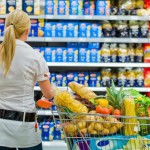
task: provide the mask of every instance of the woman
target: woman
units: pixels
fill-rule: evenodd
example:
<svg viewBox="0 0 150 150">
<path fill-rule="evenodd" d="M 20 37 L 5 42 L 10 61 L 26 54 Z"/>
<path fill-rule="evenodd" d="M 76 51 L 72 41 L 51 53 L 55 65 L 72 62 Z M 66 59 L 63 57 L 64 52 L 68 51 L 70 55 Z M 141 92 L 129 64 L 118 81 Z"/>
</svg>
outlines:
<svg viewBox="0 0 150 150">
<path fill-rule="evenodd" d="M 0 46 L 0 150 L 16 150 L 17 147 L 20 150 L 42 150 L 42 146 L 41 141 L 39 130 L 35 129 L 36 121 L 35 109 L 34 94 L 34 84 L 38 81 L 43 94 L 47 99 L 53 98 L 53 91 L 49 81 L 49 71 L 46 63 L 42 55 L 32 49 L 29 45 L 23 42 L 27 40 L 30 29 L 30 19 L 28 15 L 22 11 L 16 10 L 9 14 L 6 20 L 5 25 L 5 29 L 4 40 Z"/>
</svg>

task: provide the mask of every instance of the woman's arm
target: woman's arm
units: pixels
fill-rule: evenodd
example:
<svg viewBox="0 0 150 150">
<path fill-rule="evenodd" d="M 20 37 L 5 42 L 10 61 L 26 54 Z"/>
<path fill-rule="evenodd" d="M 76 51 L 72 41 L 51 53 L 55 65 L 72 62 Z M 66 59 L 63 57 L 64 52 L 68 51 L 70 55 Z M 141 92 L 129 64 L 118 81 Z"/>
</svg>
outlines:
<svg viewBox="0 0 150 150">
<path fill-rule="evenodd" d="M 47 99 L 52 99 L 54 96 L 54 92 L 51 85 L 49 80 L 44 80 L 46 81 L 40 81 L 38 82 L 42 92 L 43 96 Z"/>
</svg>

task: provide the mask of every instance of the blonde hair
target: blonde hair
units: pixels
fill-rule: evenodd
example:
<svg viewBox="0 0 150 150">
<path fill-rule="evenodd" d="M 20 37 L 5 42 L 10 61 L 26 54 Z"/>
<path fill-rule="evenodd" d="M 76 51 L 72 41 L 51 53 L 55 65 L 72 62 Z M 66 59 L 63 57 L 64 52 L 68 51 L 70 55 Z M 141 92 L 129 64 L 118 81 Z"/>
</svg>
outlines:
<svg viewBox="0 0 150 150">
<path fill-rule="evenodd" d="M 4 75 L 6 76 L 9 72 L 12 61 L 15 53 L 16 45 L 16 39 L 20 38 L 26 30 L 30 28 L 30 19 L 28 15 L 24 12 L 19 10 L 16 10 L 14 11 L 8 15 L 5 22 L 5 26 L 4 39 L 1 45 L 0 46 L 0 66 L 1 64 L 4 68 Z"/>
</svg>

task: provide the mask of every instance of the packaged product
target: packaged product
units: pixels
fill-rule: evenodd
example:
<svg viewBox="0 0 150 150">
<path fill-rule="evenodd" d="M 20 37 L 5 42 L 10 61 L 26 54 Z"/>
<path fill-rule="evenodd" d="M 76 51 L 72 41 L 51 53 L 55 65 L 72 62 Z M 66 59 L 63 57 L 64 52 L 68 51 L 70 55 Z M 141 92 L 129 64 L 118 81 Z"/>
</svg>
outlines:
<svg viewBox="0 0 150 150">
<path fill-rule="evenodd" d="M 0 36 L 3 36 L 4 34 L 5 21 L 4 19 L 0 19 Z"/>
<path fill-rule="evenodd" d="M 7 0 L 6 9 L 7 7 L 6 12 L 7 13 L 13 12 L 16 8 L 16 0 Z"/>
<path fill-rule="evenodd" d="M 144 46 L 144 62 L 145 62 L 149 63 L 150 61 L 150 44 L 144 44 L 143 48 Z"/>
<path fill-rule="evenodd" d="M 90 50 L 90 62 L 100 62 L 101 60 L 101 50 L 93 48 L 91 49 Z"/>
<path fill-rule="evenodd" d="M 66 36 L 69 37 L 78 37 L 78 23 L 74 22 L 69 22 L 67 23 L 67 27 Z"/>
<path fill-rule="evenodd" d="M 135 87 L 143 87 L 144 85 L 144 72 L 143 68 L 136 68 L 135 70 L 134 68 L 135 76 Z"/>
<path fill-rule="evenodd" d="M 40 15 L 45 15 L 45 8 L 46 4 L 45 0 L 40 0 Z"/>
<path fill-rule="evenodd" d="M 3 14 L 1 15 L 6 14 L 6 0 L 1 0 L 0 3 L 0 14 Z"/>
<path fill-rule="evenodd" d="M 89 42 L 88 44 L 88 48 L 92 49 L 91 48 L 99 49 L 100 47 L 100 43 L 96 42 Z"/>
<path fill-rule="evenodd" d="M 120 37 L 129 37 L 129 29 L 128 25 L 126 21 L 120 21 L 118 22 L 117 31 L 117 36 Z"/>
<path fill-rule="evenodd" d="M 55 62 L 56 60 L 56 55 L 55 57 L 56 52 L 56 48 L 54 47 L 45 47 L 44 57 L 47 63 L 48 62 Z"/>
<path fill-rule="evenodd" d="M 55 82 L 58 87 L 63 87 L 67 86 L 67 78 L 65 73 L 56 73 L 56 82 Z"/>
<path fill-rule="evenodd" d="M 56 80 L 56 74 L 54 73 L 50 73 L 50 83 L 54 83 Z"/>
<path fill-rule="evenodd" d="M 38 20 L 36 19 L 32 20 L 31 19 L 31 24 L 29 36 L 32 37 L 38 37 Z"/>
<path fill-rule="evenodd" d="M 135 7 L 135 8 L 139 8 L 140 9 L 144 8 L 144 0 L 136 0 Z"/>
<path fill-rule="evenodd" d="M 71 1 L 66 0 L 68 1 L 60 0 L 58 2 L 58 15 L 69 15 L 69 2 Z"/>
<path fill-rule="evenodd" d="M 86 48 L 79 48 L 79 62 L 90 62 L 90 50 Z"/>
<path fill-rule="evenodd" d="M 127 45 L 125 44 L 119 44 L 118 51 L 118 62 L 122 62 L 123 63 L 128 61 L 128 52 Z"/>
<path fill-rule="evenodd" d="M 23 9 L 27 14 L 32 15 L 40 15 L 40 0 L 23 0 Z"/>
<path fill-rule="evenodd" d="M 150 68 L 144 68 L 144 86 L 146 87 L 150 87 Z"/>
<path fill-rule="evenodd" d="M 76 42 L 68 42 L 67 45 L 68 48 L 78 48 L 78 43 Z"/>
<path fill-rule="evenodd" d="M 78 44 L 78 48 L 88 48 L 88 43 L 84 42 L 79 42 Z"/>
<path fill-rule="evenodd" d="M 111 81 L 111 68 L 103 68 L 101 72 L 101 80 L 102 78 L 101 82 L 101 86 L 104 87 L 109 86 Z"/>
<path fill-rule="evenodd" d="M 112 37 L 116 37 L 117 35 L 117 25 L 118 27 L 117 22 L 112 22 L 112 34 L 111 32 Z"/>
<path fill-rule="evenodd" d="M 115 44 L 111 44 L 110 46 L 110 50 L 111 62 L 117 62 L 118 49 L 117 44 L 113 43 Z"/>
<path fill-rule="evenodd" d="M 44 22 L 45 24 L 44 19 L 38 19 L 38 37 L 44 37 L 44 29 L 45 31 L 44 27 L 44 25 L 45 27 Z"/>
<path fill-rule="evenodd" d="M 140 21 L 139 25 L 140 23 L 140 37 L 147 38 L 149 35 L 149 25 L 148 21 Z"/>
<path fill-rule="evenodd" d="M 66 37 L 67 24 L 63 22 L 60 22 L 56 24 L 56 28 L 55 35 L 57 37 Z"/>
<path fill-rule="evenodd" d="M 135 51 L 134 44 L 129 44 L 128 49 L 128 62 L 135 62 Z"/>
<path fill-rule="evenodd" d="M 111 62 L 111 53 L 109 45 L 110 47 L 110 45 L 106 43 L 104 43 L 101 49 L 101 61 L 106 63 Z"/>
<path fill-rule="evenodd" d="M 144 52 L 142 44 L 136 44 L 135 51 L 135 62 L 137 62 L 142 63 L 143 61 Z"/>
<path fill-rule="evenodd" d="M 78 83 L 83 85 L 87 87 L 89 86 L 88 82 L 89 84 L 89 73 L 87 72 L 78 72 Z"/>
<path fill-rule="evenodd" d="M 105 37 L 112 37 L 112 26 L 110 22 L 109 21 L 104 21 L 102 24 L 102 28 L 104 38 Z"/>
<path fill-rule="evenodd" d="M 127 85 L 126 71 L 125 68 L 119 68 L 118 71 L 118 87 L 122 87 L 122 86 L 126 87 Z"/>
<path fill-rule="evenodd" d="M 78 73 L 76 72 L 68 72 L 67 75 L 67 85 L 71 82 L 73 81 L 78 82 Z"/>
<path fill-rule="evenodd" d="M 127 84 L 125 85 L 128 87 L 134 87 L 135 86 L 135 82 L 136 78 L 134 70 L 131 68 L 127 68 L 126 71 Z"/>
<path fill-rule="evenodd" d="M 112 71 L 111 75 L 111 79 L 112 79 L 115 85 L 117 85 L 118 76 L 117 73 L 118 72 Z"/>
<path fill-rule="evenodd" d="M 55 12 L 54 5 L 54 1 L 52 0 L 46 0 L 45 7 L 45 14 L 54 15 L 54 10 Z M 57 8 L 55 9 L 57 10 Z M 56 12 L 57 12 L 58 11 L 56 11 Z"/>
<path fill-rule="evenodd" d="M 78 12 L 78 5 L 79 5 L 77 0 L 71 0 L 70 3 L 70 15 L 79 15 Z"/>
<path fill-rule="evenodd" d="M 45 52 L 45 47 L 40 47 L 40 52 L 44 58 Z"/>
<path fill-rule="evenodd" d="M 89 86 L 92 87 L 100 87 L 101 85 L 101 79 L 100 72 L 90 72 L 89 75 L 90 79 L 89 80 Z"/>
<path fill-rule="evenodd" d="M 115 0 L 111 0 L 111 1 L 110 14 L 113 15 L 117 15 L 118 11 L 118 8 Z"/>
<path fill-rule="evenodd" d="M 56 62 L 66 62 L 67 54 L 67 48 L 58 48 L 60 47 L 56 48 Z"/>
<path fill-rule="evenodd" d="M 67 62 L 78 62 L 78 51 L 77 47 L 75 48 L 67 48 Z"/>
<path fill-rule="evenodd" d="M 94 1 L 86 0 L 85 0 L 83 4 L 84 10 L 84 15 L 95 15 L 95 2 Z"/>
<path fill-rule="evenodd" d="M 141 16 L 149 16 L 149 11 L 145 9 L 137 9 L 136 14 L 136 15 Z"/>
<path fill-rule="evenodd" d="M 45 22 L 45 37 L 55 37 L 56 35 L 56 24 L 58 23 L 54 22 Z"/>
<path fill-rule="evenodd" d="M 79 37 L 85 37 L 89 38 L 90 36 L 91 27 L 91 23 L 79 23 Z"/>
<path fill-rule="evenodd" d="M 140 35 L 140 29 L 138 21 L 130 21 L 129 24 L 130 30 L 129 28 L 130 32 L 129 30 L 130 37 L 134 37 L 138 38 Z"/>
<path fill-rule="evenodd" d="M 97 38 L 102 37 L 102 26 L 99 24 L 93 23 L 91 26 L 91 31 L 90 36 L 93 38 Z"/>
</svg>

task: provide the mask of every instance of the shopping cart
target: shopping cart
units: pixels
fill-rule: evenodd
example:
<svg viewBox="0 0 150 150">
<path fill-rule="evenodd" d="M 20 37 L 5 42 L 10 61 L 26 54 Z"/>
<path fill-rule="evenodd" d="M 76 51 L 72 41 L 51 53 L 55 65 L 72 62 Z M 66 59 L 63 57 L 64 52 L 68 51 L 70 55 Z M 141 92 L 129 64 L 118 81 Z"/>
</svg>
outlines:
<svg viewBox="0 0 150 150">
<path fill-rule="evenodd" d="M 52 110 L 52 112 L 54 121 L 56 124 L 56 128 L 62 129 L 65 136 L 65 140 L 67 144 L 68 150 L 150 150 L 150 119 L 145 117 L 146 118 L 136 117 L 128 117 L 122 116 L 122 117 L 107 115 L 95 114 L 94 111 L 89 114 L 78 114 L 70 112 L 66 107 L 63 107 L 57 106 L 56 105 L 59 116 L 59 118 L 57 118 L 53 112 Z M 136 120 L 138 121 L 136 123 L 128 122 L 129 119 Z M 59 119 L 61 123 L 59 125 L 55 122 Z M 125 128 L 127 128 L 126 130 L 125 132 Z"/>
</svg>

